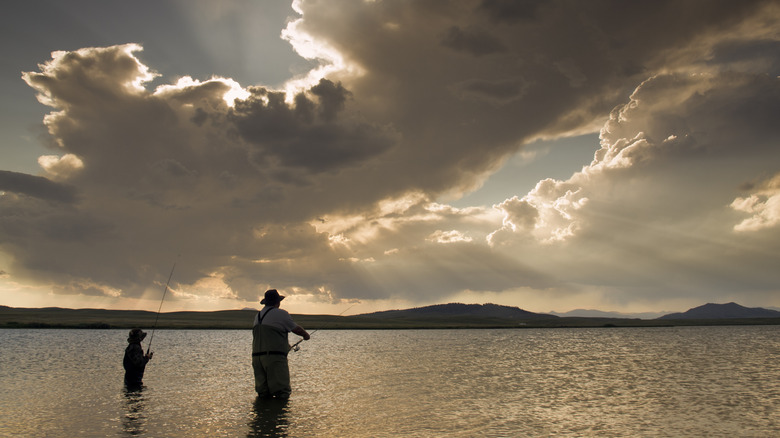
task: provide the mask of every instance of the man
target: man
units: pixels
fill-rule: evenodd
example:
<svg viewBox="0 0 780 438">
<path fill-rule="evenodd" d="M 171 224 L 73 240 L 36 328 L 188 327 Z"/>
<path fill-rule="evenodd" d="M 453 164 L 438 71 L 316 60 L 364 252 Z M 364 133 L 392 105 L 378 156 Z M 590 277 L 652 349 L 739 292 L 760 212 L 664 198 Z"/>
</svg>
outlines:
<svg viewBox="0 0 780 438">
<path fill-rule="evenodd" d="M 288 398 L 291 392 L 289 369 L 287 359 L 287 354 L 290 348 L 288 342 L 288 333 L 292 332 L 306 340 L 310 339 L 310 335 L 300 326 L 294 322 L 287 311 L 280 309 L 281 302 L 285 297 L 280 295 L 276 289 L 271 289 L 265 292 L 264 298 L 260 303 L 266 305 L 255 317 L 253 329 L 252 362 L 254 373 L 256 391 L 260 397 L 269 397 Z"/>
<path fill-rule="evenodd" d="M 123 365 L 125 370 L 125 375 L 124 379 L 126 386 L 130 389 L 136 389 L 142 387 L 142 380 L 146 365 L 154 353 L 144 354 L 141 342 L 148 334 L 139 328 L 135 328 L 130 331 L 127 340 L 129 344 L 126 348 L 123 361 Z"/>
</svg>

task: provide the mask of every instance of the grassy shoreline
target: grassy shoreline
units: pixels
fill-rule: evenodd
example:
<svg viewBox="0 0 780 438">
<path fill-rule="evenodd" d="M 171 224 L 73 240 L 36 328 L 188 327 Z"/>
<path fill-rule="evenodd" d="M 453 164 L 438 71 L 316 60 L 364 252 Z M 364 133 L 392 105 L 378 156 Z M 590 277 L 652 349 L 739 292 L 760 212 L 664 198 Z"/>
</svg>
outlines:
<svg viewBox="0 0 780 438">
<path fill-rule="evenodd" d="M 511 319 L 476 317 L 454 317 L 450 316 L 417 318 L 381 318 L 362 316 L 294 315 L 293 319 L 308 330 L 325 329 L 464 329 L 545 328 L 650 327 L 737 325 L 780 325 L 780 318 L 758 318 L 679 320 L 653 320 L 585 317 L 560 317 L 524 319 Z M 155 312 L 119 310 L 45 308 L 37 309 L 0 307 L 0 328 L 105 329 L 128 329 L 134 327 L 151 328 L 158 316 Z M 156 329 L 251 329 L 256 310 L 227 310 L 208 312 L 176 312 L 160 313 Z"/>
</svg>

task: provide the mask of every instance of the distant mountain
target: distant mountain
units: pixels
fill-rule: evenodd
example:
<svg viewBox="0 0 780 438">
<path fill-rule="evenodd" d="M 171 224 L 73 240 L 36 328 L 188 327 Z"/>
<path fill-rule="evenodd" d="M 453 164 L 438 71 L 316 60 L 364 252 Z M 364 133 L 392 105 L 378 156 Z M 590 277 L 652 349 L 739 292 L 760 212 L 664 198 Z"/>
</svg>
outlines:
<svg viewBox="0 0 780 438">
<path fill-rule="evenodd" d="M 561 317 L 575 317 L 598 318 L 616 318 L 639 319 L 655 319 L 666 314 L 661 312 L 630 313 L 612 312 L 589 309 L 576 309 L 574 310 L 562 313 L 551 311 L 550 314 Z"/>
<path fill-rule="evenodd" d="M 449 303 L 402 310 L 397 310 L 383 311 L 358 315 L 359 316 L 388 319 L 395 318 L 448 317 L 485 317 L 490 318 L 515 319 L 558 318 L 554 315 L 534 313 L 515 307 L 492 304 L 473 304 Z"/>
<path fill-rule="evenodd" d="M 663 316 L 657 319 L 720 319 L 743 318 L 780 318 L 780 311 L 771 310 L 762 308 L 748 308 L 732 302 L 725 304 L 716 304 L 710 303 L 694 308 L 682 313 L 674 313 Z"/>
</svg>

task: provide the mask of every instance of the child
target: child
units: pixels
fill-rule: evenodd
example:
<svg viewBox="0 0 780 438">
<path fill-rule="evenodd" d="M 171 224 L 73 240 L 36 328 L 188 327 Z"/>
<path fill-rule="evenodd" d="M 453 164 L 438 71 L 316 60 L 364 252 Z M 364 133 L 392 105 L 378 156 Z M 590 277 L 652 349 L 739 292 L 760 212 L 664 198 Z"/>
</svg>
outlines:
<svg viewBox="0 0 780 438">
<path fill-rule="evenodd" d="M 134 328 L 129 332 L 129 336 L 127 340 L 129 344 L 126 349 L 123 361 L 123 365 L 125 370 L 125 378 L 124 376 L 125 385 L 129 388 L 140 388 L 142 385 L 142 380 L 146 364 L 152 357 L 153 353 L 144 354 L 143 349 L 140 342 L 146 337 L 147 333 L 143 332 L 140 328 Z"/>
</svg>

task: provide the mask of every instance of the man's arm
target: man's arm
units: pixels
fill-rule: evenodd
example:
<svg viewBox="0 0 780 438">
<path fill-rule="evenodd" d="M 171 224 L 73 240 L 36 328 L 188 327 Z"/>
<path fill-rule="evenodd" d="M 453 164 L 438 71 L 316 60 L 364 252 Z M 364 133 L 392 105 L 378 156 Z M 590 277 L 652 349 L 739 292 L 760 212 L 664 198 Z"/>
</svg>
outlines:
<svg viewBox="0 0 780 438">
<path fill-rule="evenodd" d="M 299 325 L 295 325 L 297 326 L 291 331 L 295 334 L 299 336 L 303 337 L 304 340 L 309 340 L 310 336 L 308 332 Z"/>
</svg>

